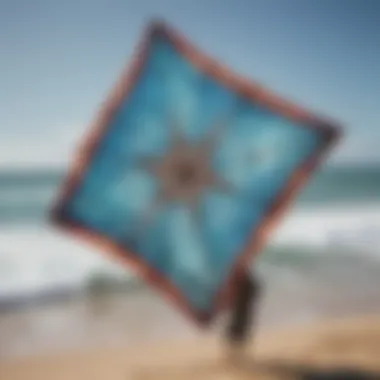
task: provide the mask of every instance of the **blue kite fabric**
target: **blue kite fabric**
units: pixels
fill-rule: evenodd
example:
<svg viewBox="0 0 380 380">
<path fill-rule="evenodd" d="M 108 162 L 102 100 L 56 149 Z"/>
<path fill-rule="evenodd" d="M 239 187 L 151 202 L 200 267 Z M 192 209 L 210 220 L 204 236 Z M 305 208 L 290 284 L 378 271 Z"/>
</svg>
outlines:
<svg viewBox="0 0 380 380">
<path fill-rule="evenodd" d="M 69 175 L 53 212 L 54 222 L 91 240 L 126 265 L 132 265 L 145 280 L 162 290 L 178 307 L 196 321 L 205 324 L 211 321 L 218 311 L 229 306 L 236 281 L 244 274 L 254 255 L 262 250 L 270 232 L 289 203 L 305 183 L 327 150 L 339 135 L 337 128 L 326 121 L 272 94 L 258 85 L 238 76 L 201 52 L 177 32 L 163 24 L 155 23 L 149 27 L 130 70 L 125 73 L 106 102 Z"/>
</svg>

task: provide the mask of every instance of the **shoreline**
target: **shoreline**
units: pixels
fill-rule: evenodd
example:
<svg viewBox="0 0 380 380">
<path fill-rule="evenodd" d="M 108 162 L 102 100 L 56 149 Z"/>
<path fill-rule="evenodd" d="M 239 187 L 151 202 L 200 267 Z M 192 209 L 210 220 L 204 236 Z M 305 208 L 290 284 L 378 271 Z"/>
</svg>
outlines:
<svg viewBox="0 0 380 380">
<path fill-rule="evenodd" d="M 205 330 L 200 330 L 155 292 L 147 287 L 143 287 L 122 293 L 121 290 L 71 298 L 55 302 L 31 306 L 27 308 L 0 313 L 0 362 L 52 352 L 57 354 L 73 350 L 100 347 L 126 347 L 175 339 L 193 340 L 202 338 Z M 342 284 L 333 288 L 331 284 L 302 279 L 293 283 L 286 278 L 277 281 L 267 280 L 259 307 L 257 322 L 259 331 L 266 331 L 283 327 L 299 326 L 326 321 L 336 318 L 357 317 L 368 314 L 380 314 L 380 300 L 375 286 L 370 294 L 366 286 L 358 292 L 352 293 Z M 215 322 L 209 333 L 222 334 L 227 315 L 223 315 Z"/>
<path fill-rule="evenodd" d="M 18 308 L 0 312 L 0 362 L 49 352 L 58 354 L 72 350 L 102 347 L 121 347 L 145 344 L 174 339 L 200 339 L 204 334 L 204 330 L 200 330 L 189 320 L 182 315 L 160 294 L 138 281 L 134 282 L 123 276 L 116 280 L 98 273 L 81 291 L 70 296 L 63 291 L 57 299 L 52 294 L 42 297 L 36 304 L 29 300 Z M 269 256 L 257 263 L 256 272 L 262 283 L 262 293 L 258 311 L 257 322 L 260 331 L 285 326 L 298 326 L 338 318 L 380 313 L 380 262 L 359 255 L 351 256 L 346 252 L 340 254 L 334 251 L 316 255 L 293 252 L 291 261 L 285 250 L 284 255 Z M 216 320 L 214 326 L 209 332 L 221 334 L 225 324 L 226 315 Z"/>
</svg>

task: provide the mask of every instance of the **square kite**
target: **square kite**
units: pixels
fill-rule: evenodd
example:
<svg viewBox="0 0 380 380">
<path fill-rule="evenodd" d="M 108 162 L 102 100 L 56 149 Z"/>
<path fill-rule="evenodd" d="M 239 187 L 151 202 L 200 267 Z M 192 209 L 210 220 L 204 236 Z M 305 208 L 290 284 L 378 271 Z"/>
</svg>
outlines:
<svg viewBox="0 0 380 380">
<path fill-rule="evenodd" d="M 183 37 L 161 23 L 155 23 L 149 28 L 130 71 L 124 74 L 104 106 L 69 175 L 53 214 L 54 222 L 95 242 L 124 263 L 133 265 L 144 279 L 160 289 L 197 322 L 206 324 L 223 308 L 228 306 L 237 279 L 243 275 L 253 256 L 260 252 L 276 221 L 316 167 L 322 156 L 338 136 L 338 130 L 327 122 L 238 76 L 201 52 Z"/>
</svg>

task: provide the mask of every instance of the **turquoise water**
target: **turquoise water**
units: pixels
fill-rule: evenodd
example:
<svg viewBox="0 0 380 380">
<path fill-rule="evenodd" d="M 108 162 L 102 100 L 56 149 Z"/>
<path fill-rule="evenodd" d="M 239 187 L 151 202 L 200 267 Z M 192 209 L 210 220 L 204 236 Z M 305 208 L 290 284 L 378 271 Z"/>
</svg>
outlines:
<svg viewBox="0 0 380 380">
<path fill-rule="evenodd" d="M 0 175 L 0 225 L 41 224 L 46 222 L 46 213 L 57 192 L 64 177 L 64 171 L 2 171 Z M 312 179 L 303 191 L 297 201 L 297 205 L 305 207 L 317 204 L 323 205 L 332 204 L 338 205 L 367 204 L 371 203 L 380 204 L 380 165 L 363 167 L 337 167 L 320 170 L 316 176 Z"/>
<path fill-rule="evenodd" d="M 47 222 L 45 217 L 50 204 L 55 196 L 64 177 L 64 171 L 2 171 L 0 175 L 0 225 L 41 224 Z M 317 204 L 324 205 L 331 204 L 342 205 L 359 204 L 380 203 L 380 165 L 363 167 L 337 167 L 320 170 L 316 176 L 311 180 L 298 199 L 296 204 L 305 207 Z"/>
</svg>

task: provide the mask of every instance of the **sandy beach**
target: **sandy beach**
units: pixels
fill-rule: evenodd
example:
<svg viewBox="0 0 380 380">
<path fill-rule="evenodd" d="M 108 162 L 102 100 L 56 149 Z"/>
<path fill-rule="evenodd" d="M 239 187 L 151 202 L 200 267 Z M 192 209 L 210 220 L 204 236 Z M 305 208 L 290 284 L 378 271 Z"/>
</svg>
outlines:
<svg viewBox="0 0 380 380">
<path fill-rule="evenodd" d="M 164 342 L 148 344 L 144 343 L 137 344 L 133 347 L 121 347 L 73 350 L 56 354 L 45 354 L 27 358 L 7 360 L 0 363 L 0 380 L 89 379 L 168 379 L 247 379 L 253 377 L 259 379 L 315 379 L 319 378 L 352 379 L 376 379 L 376 371 L 380 372 L 380 316 L 368 316 L 354 319 L 333 319 L 319 323 L 290 328 L 275 329 L 270 332 L 264 329 L 258 333 L 254 342 L 249 347 L 244 361 L 233 364 L 226 360 L 227 354 L 224 343 L 210 336 L 205 336 L 194 339 L 168 339 Z"/>
<path fill-rule="evenodd" d="M 226 346 L 221 339 L 225 317 L 220 319 L 210 331 L 201 331 L 154 292 L 146 288 L 130 292 L 110 293 L 35 306 L 0 313 L 0 380 L 113 379 L 203 379 L 245 379 L 254 377 L 258 379 L 317 379 L 327 371 L 368 371 L 351 375 L 366 375 L 370 371 L 380 371 L 380 307 L 375 288 L 365 294 L 366 288 L 362 286 L 357 294 L 344 292 L 340 286 L 330 286 L 327 292 L 323 285 L 298 287 L 298 283 L 282 282 L 268 282 L 261 300 L 254 343 L 250 344 L 247 354 L 250 359 L 237 368 L 226 360 Z M 353 379 L 366 379 L 372 377 L 349 377 Z M 342 377 L 321 377 L 338 379 Z"/>
<path fill-rule="evenodd" d="M 203 334 L 193 323 L 183 316 L 159 294 L 146 286 L 129 291 L 128 286 L 118 291 L 83 295 L 64 301 L 49 302 L 45 304 L 29 304 L 18 309 L 13 308 L 0 313 L 0 360 L 5 361 L 12 358 L 20 358 L 45 352 L 58 353 L 79 348 L 116 347 L 132 346 L 136 344 L 150 344 L 156 341 L 179 339 L 199 339 Z M 285 274 L 264 278 L 257 319 L 258 330 L 314 323 L 335 318 L 377 314 L 380 310 L 378 267 L 370 262 L 365 266 L 362 261 L 344 261 L 339 267 L 344 276 L 327 276 L 327 264 L 320 269 L 325 274 L 322 278 L 316 265 L 312 273 L 299 274 L 299 278 L 290 277 Z M 215 324 L 213 331 L 223 329 L 224 320 L 223 316 Z M 328 264 L 332 265 L 331 259 Z"/>
</svg>

